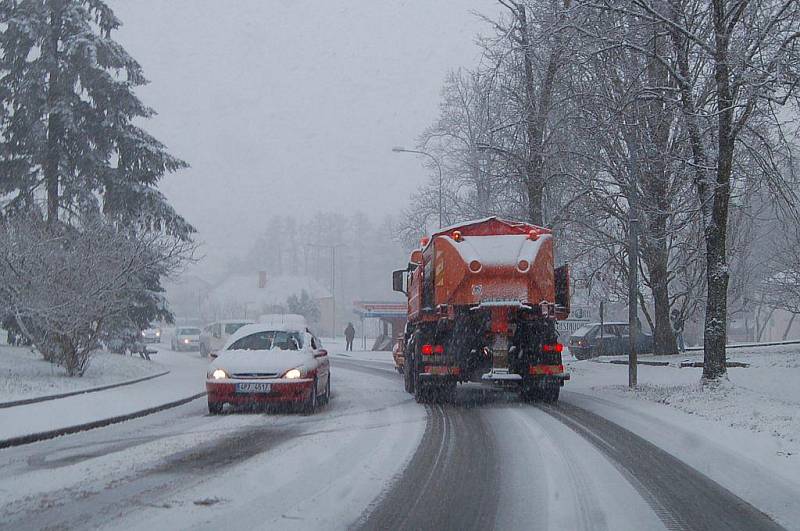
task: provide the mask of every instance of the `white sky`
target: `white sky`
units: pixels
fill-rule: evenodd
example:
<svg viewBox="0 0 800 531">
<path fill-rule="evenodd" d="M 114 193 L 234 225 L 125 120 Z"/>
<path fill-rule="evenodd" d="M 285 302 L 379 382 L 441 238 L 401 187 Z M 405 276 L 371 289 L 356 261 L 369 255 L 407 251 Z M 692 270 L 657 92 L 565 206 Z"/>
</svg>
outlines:
<svg viewBox="0 0 800 531">
<path fill-rule="evenodd" d="M 441 86 L 448 69 L 473 66 L 480 60 L 474 38 L 484 25 L 472 12 L 495 13 L 498 5 L 490 0 L 110 0 L 124 26 L 115 36 L 142 65 L 151 83 L 137 93 L 160 114 L 144 126 L 168 146 L 171 152 L 187 160 L 193 168 L 165 178 L 160 188 L 200 232 L 209 261 L 219 263 L 222 253 L 241 253 L 250 238 L 264 229 L 264 223 L 272 214 L 306 214 L 318 209 L 361 209 L 373 218 L 403 209 L 411 192 L 425 179 L 424 167 L 414 155 L 391 153 L 392 145 L 413 146 L 417 137 L 436 117 Z"/>
</svg>

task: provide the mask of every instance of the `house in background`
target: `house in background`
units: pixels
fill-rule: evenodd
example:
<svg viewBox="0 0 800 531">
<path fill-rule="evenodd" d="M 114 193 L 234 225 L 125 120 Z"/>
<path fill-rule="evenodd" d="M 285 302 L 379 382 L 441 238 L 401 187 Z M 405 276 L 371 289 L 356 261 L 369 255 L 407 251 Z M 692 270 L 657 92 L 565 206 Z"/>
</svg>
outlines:
<svg viewBox="0 0 800 531">
<path fill-rule="evenodd" d="M 202 312 L 208 321 L 221 319 L 234 318 L 257 320 L 260 314 L 279 313 L 286 308 L 287 300 L 293 295 L 300 297 L 304 290 L 318 304 L 320 311 L 320 321 L 309 323 L 317 334 L 329 336 L 333 333 L 333 319 L 334 304 L 333 297 L 329 291 L 312 278 L 305 276 L 282 275 L 274 276 L 263 271 L 250 274 L 230 275 L 210 290 L 203 305 Z"/>
</svg>

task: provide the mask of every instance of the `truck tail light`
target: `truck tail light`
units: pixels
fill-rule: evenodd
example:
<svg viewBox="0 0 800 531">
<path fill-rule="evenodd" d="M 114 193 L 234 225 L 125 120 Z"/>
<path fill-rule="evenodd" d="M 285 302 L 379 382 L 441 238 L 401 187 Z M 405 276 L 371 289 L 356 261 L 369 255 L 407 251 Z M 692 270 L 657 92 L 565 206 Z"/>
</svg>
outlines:
<svg viewBox="0 0 800 531">
<path fill-rule="evenodd" d="M 444 353 L 444 348 L 442 345 L 438 345 L 424 344 L 421 348 L 421 353 L 428 356 L 437 354 L 440 355 Z"/>
<path fill-rule="evenodd" d="M 560 343 L 557 343 L 553 344 L 544 344 L 543 347 L 543 351 L 546 352 L 554 352 L 561 353 L 563 350 L 563 345 Z"/>
</svg>

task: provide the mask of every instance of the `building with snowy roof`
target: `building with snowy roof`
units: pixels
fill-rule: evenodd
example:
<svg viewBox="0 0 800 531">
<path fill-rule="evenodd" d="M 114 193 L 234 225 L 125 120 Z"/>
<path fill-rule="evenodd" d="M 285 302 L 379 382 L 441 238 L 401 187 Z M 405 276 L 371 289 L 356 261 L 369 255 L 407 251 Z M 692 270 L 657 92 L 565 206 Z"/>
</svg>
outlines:
<svg viewBox="0 0 800 531">
<path fill-rule="evenodd" d="M 211 289 L 206 300 L 204 313 L 209 319 L 238 318 L 256 320 L 261 314 L 289 313 L 286 302 L 291 296 L 301 297 L 304 291 L 318 306 L 321 314 L 317 323 L 310 320 L 309 324 L 317 334 L 330 335 L 333 330 L 333 314 L 334 304 L 331 292 L 311 277 L 287 275 L 270 275 L 263 271 L 252 274 L 231 275 Z"/>
</svg>

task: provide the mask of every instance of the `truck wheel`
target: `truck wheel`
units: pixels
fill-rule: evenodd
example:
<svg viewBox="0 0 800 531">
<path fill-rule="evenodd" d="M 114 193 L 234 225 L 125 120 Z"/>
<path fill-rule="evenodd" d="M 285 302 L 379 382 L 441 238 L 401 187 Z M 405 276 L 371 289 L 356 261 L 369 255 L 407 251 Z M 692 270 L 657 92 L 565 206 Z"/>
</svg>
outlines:
<svg viewBox="0 0 800 531">
<path fill-rule="evenodd" d="M 406 357 L 404 364 L 403 374 L 404 376 L 404 385 L 406 393 L 414 394 L 415 389 L 414 386 L 413 361 Z"/>
<path fill-rule="evenodd" d="M 223 407 L 224 404 L 220 402 L 213 402 L 209 401 L 208 404 L 208 409 L 210 414 L 213 415 L 217 415 L 221 413 L 222 413 Z"/>
<path fill-rule="evenodd" d="M 452 381 L 447 382 L 439 389 L 442 402 L 450 403 L 454 402 L 456 393 L 457 383 L 458 382 Z"/>
<path fill-rule="evenodd" d="M 560 387 L 554 387 L 543 390 L 543 400 L 548 403 L 555 403 L 558 401 L 560 392 Z"/>
<path fill-rule="evenodd" d="M 415 401 L 422 404 L 429 402 L 431 393 L 430 385 L 424 385 L 420 382 L 416 382 L 415 387 L 414 393 Z"/>
<path fill-rule="evenodd" d="M 538 400 L 538 394 L 537 389 L 529 387 L 523 385 L 520 389 L 520 399 L 524 402 L 532 402 Z"/>
</svg>

